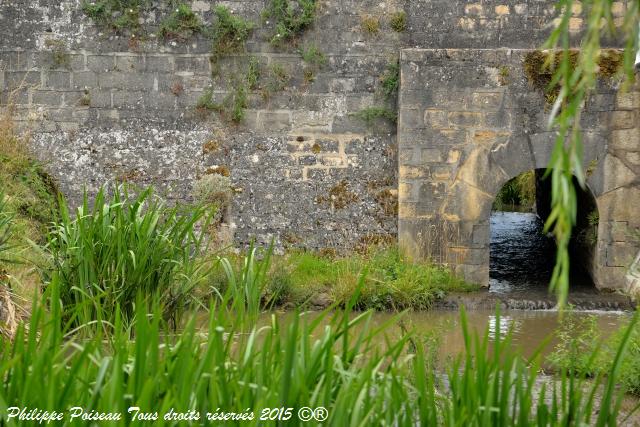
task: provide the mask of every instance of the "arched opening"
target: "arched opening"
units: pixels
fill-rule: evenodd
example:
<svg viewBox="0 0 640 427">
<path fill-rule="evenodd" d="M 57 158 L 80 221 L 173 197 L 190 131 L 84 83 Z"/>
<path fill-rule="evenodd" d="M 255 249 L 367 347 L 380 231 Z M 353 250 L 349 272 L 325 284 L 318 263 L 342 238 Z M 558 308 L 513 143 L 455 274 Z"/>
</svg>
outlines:
<svg viewBox="0 0 640 427">
<path fill-rule="evenodd" d="M 551 178 L 546 178 L 544 168 L 528 171 L 508 181 L 499 191 L 493 204 L 490 222 L 490 276 L 489 291 L 500 293 L 546 293 L 555 262 L 556 246 L 553 237 L 543 232 L 544 224 L 550 212 L 551 194 Z M 577 223 L 572 235 L 570 247 L 571 265 L 570 292 L 594 292 L 594 257 L 597 240 L 598 212 L 595 198 L 588 188 L 582 189 L 574 179 L 577 195 Z"/>
</svg>

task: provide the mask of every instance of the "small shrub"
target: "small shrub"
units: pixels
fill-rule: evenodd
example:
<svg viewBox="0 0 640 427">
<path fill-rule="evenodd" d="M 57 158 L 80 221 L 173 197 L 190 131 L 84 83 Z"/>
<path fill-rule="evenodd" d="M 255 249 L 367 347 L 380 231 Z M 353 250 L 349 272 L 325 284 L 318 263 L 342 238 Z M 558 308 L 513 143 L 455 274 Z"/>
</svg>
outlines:
<svg viewBox="0 0 640 427">
<path fill-rule="evenodd" d="M 593 316 L 581 317 L 574 313 L 569 312 L 564 317 L 557 333 L 559 343 L 554 350 L 548 357 L 548 360 L 556 369 L 565 371 L 570 375 L 579 375 L 592 376 L 596 374 L 598 370 L 597 361 L 592 359 L 591 356 L 597 349 L 599 345 L 600 337 L 597 325 L 597 318 Z"/>
<path fill-rule="evenodd" d="M 192 193 L 195 201 L 201 205 L 215 206 L 218 212 L 222 212 L 227 207 L 231 200 L 232 194 L 231 180 L 228 175 L 217 173 L 209 173 L 204 175 L 194 183 Z"/>
<path fill-rule="evenodd" d="M 308 27 L 312 25 L 315 19 L 316 6 L 317 0 L 269 0 L 268 4 L 263 13 L 263 19 L 272 19 L 275 23 L 275 31 L 270 40 L 273 45 L 282 45 L 300 36 Z"/>
<path fill-rule="evenodd" d="M 310 44 L 302 47 L 299 51 L 302 58 L 306 63 L 317 66 L 321 66 L 327 63 L 326 57 L 315 44 Z"/>
<path fill-rule="evenodd" d="M 138 34 L 142 32 L 142 28 L 140 24 L 141 13 L 149 7 L 151 3 L 150 0 L 99 0 L 94 2 L 84 1 L 81 4 L 82 11 L 98 25 L 108 28 L 119 33 L 123 33 L 128 32 L 132 34 Z"/>
<path fill-rule="evenodd" d="M 352 115 L 359 119 L 364 121 L 368 126 L 373 125 L 376 121 L 380 119 L 389 121 L 395 123 L 397 120 L 397 113 L 387 108 L 383 107 L 368 107 L 357 112 Z"/>
<path fill-rule="evenodd" d="M 246 82 L 249 90 L 254 90 L 257 88 L 261 73 L 259 60 L 255 57 L 252 56 L 249 61 L 246 77 Z"/>
<path fill-rule="evenodd" d="M 378 33 L 380 29 L 380 25 L 379 18 L 369 15 L 367 15 L 361 18 L 361 27 L 364 32 L 368 34 L 373 35 Z"/>
<path fill-rule="evenodd" d="M 394 99 L 397 95 L 398 90 L 400 82 L 400 64 L 398 59 L 389 63 L 385 72 L 381 77 L 381 81 L 382 91 L 386 99 Z"/>
<path fill-rule="evenodd" d="M 212 50 L 212 60 L 215 62 L 222 56 L 232 53 L 243 51 L 246 40 L 248 39 L 254 26 L 252 23 L 238 16 L 234 16 L 226 6 L 218 5 L 214 10 L 216 21 L 213 25 L 211 32 L 211 38 L 213 39 Z"/>
<path fill-rule="evenodd" d="M 187 4 L 180 3 L 174 11 L 168 17 L 164 19 L 160 25 L 160 36 L 167 41 L 171 39 L 183 41 L 187 40 L 196 34 L 201 32 L 203 28 L 200 18 L 195 14 Z"/>
<path fill-rule="evenodd" d="M 407 26 L 406 21 L 406 13 L 402 10 L 391 15 L 390 21 L 390 25 L 393 30 L 397 32 L 404 32 Z"/>
<path fill-rule="evenodd" d="M 263 90 L 263 97 L 268 98 L 274 93 L 279 92 L 285 89 L 290 79 L 290 75 L 283 65 L 279 63 L 273 63 L 269 68 L 269 73 L 265 84 Z"/>
</svg>

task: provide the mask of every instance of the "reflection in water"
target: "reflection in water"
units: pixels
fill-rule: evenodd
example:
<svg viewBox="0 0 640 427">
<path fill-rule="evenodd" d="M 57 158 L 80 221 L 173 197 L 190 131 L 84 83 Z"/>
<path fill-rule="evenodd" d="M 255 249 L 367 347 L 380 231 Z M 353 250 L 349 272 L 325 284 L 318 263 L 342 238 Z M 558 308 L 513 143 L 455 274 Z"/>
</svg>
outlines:
<svg viewBox="0 0 640 427">
<path fill-rule="evenodd" d="M 541 343 L 551 336 L 550 340 L 542 350 L 543 355 L 551 352 L 558 343 L 557 337 L 552 336 L 559 326 L 558 312 L 543 310 L 532 311 L 524 310 L 507 310 L 501 312 L 499 324 L 493 310 L 469 310 L 466 315 L 470 333 L 484 334 L 488 333 L 490 342 L 495 342 L 498 330 L 502 338 L 511 331 L 512 345 L 525 356 L 531 356 L 538 350 Z M 404 327 L 408 330 L 414 330 L 421 336 L 436 338 L 433 342 L 442 362 L 448 357 L 457 355 L 464 351 L 465 345 L 459 311 L 447 310 L 432 310 L 428 311 L 407 312 L 402 317 Z M 597 327 L 602 337 L 607 337 L 630 319 L 630 313 L 623 312 L 601 311 L 599 312 L 574 312 L 578 316 L 585 316 L 597 314 Z M 380 326 L 397 317 L 398 313 L 374 312 L 369 328 Z M 294 313 L 283 313 L 278 316 L 281 322 L 281 330 L 286 331 Z M 400 327 L 392 326 L 386 336 L 392 342 L 404 333 Z M 266 312 L 260 320 L 260 326 L 268 326 L 271 322 L 271 314 Z M 326 317 L 315 333 L 321 335 L 327 320 Z M 310 312 L 305 315 L 311 320 L 316 318 L 320 313 Z M 356 327 L 353 332 L 354 338 L 361 331 Z M 380 344 L 384 345 L 385 338 L 380 336 Z M 354 317 L 361 313 L 353 313 Z"/>
<path fill-rule="evenodd" d="M 497 336 L 504 337 L 510 330 L 512 334 L 517 335 L 520 327 L 520 322 L 516 321 L 510 316 L 500 316 L 499 321 L 496 315 L 492 314 L 488 316 L 488 325 L 487 325 L 489 337 L 493 340 L 495 340 Z"/>
<path fill-rule="evenodd" d="M 490 287 L 490 291 L 500 293 L 538 289 L 547 289 L 555 259 L 555 244 L 553 239 L 543 235 L 543 223 L 537 215 L 533 213 L 505 212 L 493 212 L 491 216 Z"/>
</svg>

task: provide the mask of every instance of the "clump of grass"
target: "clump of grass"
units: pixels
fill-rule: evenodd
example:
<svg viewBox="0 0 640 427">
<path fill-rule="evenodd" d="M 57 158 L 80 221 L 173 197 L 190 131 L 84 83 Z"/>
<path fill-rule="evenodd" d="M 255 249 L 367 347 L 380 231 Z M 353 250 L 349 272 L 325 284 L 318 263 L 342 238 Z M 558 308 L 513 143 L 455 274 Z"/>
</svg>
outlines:
<svg viewBox="0 0 640 427">
<path fill-rule="evenodd" d="M 314 44 L 309 44 L 299 49 L 299 52 L 303 60 L 308 64 L 316 66 L 320 66 L 325 65 L 327 61 L 326 57 L 322 51 Z"/>
<path fill-rule="evenodd" d="M 161 22 L 159 32 L 161 37 L 166 40 L 171 40 L 169 39 L 184 41 L 189 39 L 203 30 L 203 25 L 198 15 L 193 12 L 189 5 L 180 2 L 172 13 Z"/>
<path fill-rule="evenodd" d="M 406 13 L 403 11 L 399 11 L 392 14 L 389 22 L 392 29 L 397 32 L 403 32 L 407 29 L 406 17 Z"/>
<path fill-rule="evenodd" d="M 270 19 L 274 21 L 275 25 L 275 29 L 270 41 L 272 44 L 280 46 L 293 40 L 301 35 L 306 29 L 312 25 L 315 19 L 316 5 L 316 0 L 269 0 L 268 4 L 263 12 L 263 19 Z"/>
<path fill-rule="evenodd" d="M 379 33 L 380 29 L 380 23 L 379 18 L 371 15 L 366 15 L 361 18 L 361 27 L 363 31 L 368 34 L 373 35 Z"/>
<path fill-rule="evenodd" d="M 379 120 L 385 120 L 393 123 L 397 123 L 397 113 L 393 111 L 388 108 L 384 107 L 372 106 L 374 107 L 369 107 L 352 114 L 355 117 L 365 122 L 369 127 L 375 123 Z"/>
<path fill-rule="evenodd" d="M 141 13 L 151 6 L 150 0 L 109 0 L 87 1 L 82 0 L 81 7 L 82 11 L 98 25 L 119 33 L 142 34 L 142 27 L 140 24 Z"/>
<path fill-rule="evenodd" d="M 251 34 L 254 26 L 253 23 L 231 13 L 228 8 L 222 5 L 218 5 L 214 10 L 214 14 L 216 22 L 213 25 L 210 35 L 213 41 L 212 46 L 212 54 L 211 58 L 214 63 L 222 56 L 243 51 L 245 43 Z"/>
<path fill-rule="evenodd" d="M 108 199 L 105 189 L 101 189 L 96 196 L 91 209 L 86 193 L 83 203 L 72 217 L 65 202 L 61 197 L 60 221 L 52 228 L 47 249 L 51 258 L 53 274 L 60 278 L 60 297 L 64 305 L 73 309 L 64 315 L 70 323 L 79 326 L 88 322 L 99 321 L 114 323 L 116 308 L 120 309 L 124 321 L 131 321 L 134 315 L 134 303 L 139 292 L 143 295 L 145 304 L 156 298 L 163 304 L 166 317 L 176 323 L 181 313 L 191 302 L 193 290 L 199 279 L 200 266 L 196 258 L 203 245 L 202 234 L 194 231 L 194 225 L 205 217 L 204 209 L 198 208 L 185 213 L 176 208 L 168 208 L 158 199 L 153 197 L 151 189 L 142 190 L 137 196 L 130 195 L 125 185 L 114 189 L 112 199 Z"/>
</svg>

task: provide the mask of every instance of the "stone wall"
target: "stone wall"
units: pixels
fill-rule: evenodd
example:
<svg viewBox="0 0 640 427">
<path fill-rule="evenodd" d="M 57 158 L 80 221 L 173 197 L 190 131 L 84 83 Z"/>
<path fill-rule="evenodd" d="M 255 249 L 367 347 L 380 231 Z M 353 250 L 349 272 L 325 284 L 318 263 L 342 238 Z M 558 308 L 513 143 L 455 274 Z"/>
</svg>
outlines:
<svg viewBox="0 0 640 427">
<path fill-rule="evenodd" d="M 395 108 L 395 101 L 381 95 L 380 78 L 406 47 L 438 48 L 449 47 L 482 48 L 514 47 L 531 48 L 544 42 L 554 18 L 554 2 L 537 0 L 464 2 L 447 0 L 319 1 L 315 22 L 296 42 L 297 46 L 317 45 L 328 60 L 321 68 L 304 63 L 294 45 L 277 48 L 268 43 L 274 24 L 260 19 L 266 4 L 264 0 L 226 1 L 186 1 L 205 23 L 212 22 L 213 8 L 220 4 L 256 24 L 244 54 L 232 55 L 210 64 L 211 40 L 201 36 L 164 43 L 156 34 L 160 22 L 169 12 L 166 2 L 156 2 L 140 16 L 145 37 L 133 37 L 96 26 L 81 10 L 81 0 L 17 0 L 0 3 L 0 102 L 6 103 L 12 92 L 16 122 L 32 131 L 32 151 L 43 161 L 66 195 L 76 204 L 85 187 L 92 195 L 101 184 L 124 180 L 143 185 L 155 184 L 170 201 L 190 202 L 193 183 L 209 171 L 229 170 L 235 193 L 228 218 L 238 243 L 246 242 L 253 237 L 264 243 L 275 236 L 277 245 L 348 248 L 358 244 L 397 236 L 397 149 L 395 124 L 381 119 L 370 126 L 353 115 L 366 107 Z M 202 115 L 194 107 L 208 88 L 217 102 L 225 98 L 233 87 L 232 78 L 245 72 L 250 55 L 259 59 L 263 76 L 256 89 L 249 94 L 246 117 L 236 125 L 213 113 Z M 264 99 L 259 88 L 268 84 L 270 69 L 277 65 L 288 77 L 283 88 Z M 390 24 L 392 14 L 404 10 L 408 26 L 404 32 L 394 32 Z M 379 22 L 378 32 L 366 32 L 361 24 L 366 17 Z M 577 8 L 571 25 L 577 36 L 584 23 Z M 618 16 L 624 12 L 622 2 L 615 2 Z M 455 118 L 463 125 L 467 116 Z"/>
<path fill-rule="evenodd" d="M 399 240 L 406 252 L 420 258 L 431 258 L 451 265 L 468 280 L 487 285 L 489 280 L 489 217 L 496 194 L 508 180 L 528 170 L 547 168 L 557 134 L 547 129 L 548 115 L 543 94 L 531 86 L 524 74 L 524 58 L 528 51 L 504 49 L 490 50 L 481 49 L 431 50 L 410 49 L 402 52 L 402 75 L 398 131 L 399 153 Z M 597 92 L 589 99 L 582 116 L 585 172 L 589 189 L 595 197 L 599 215 L 598 235 L 593 267 L 595 283 L 599 287 L 624 287 L 625 274 L 639 248 L 629 232 L 640 227 L 640 131 L 639 127 L 640 87 L 637 83 L 629 92 L 618 92 L 616 80 L 600 81 Z M 584 218 L 591 212 L 578 212 Z"/>
</svg>

